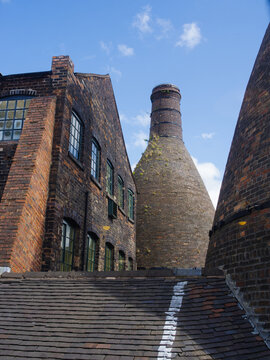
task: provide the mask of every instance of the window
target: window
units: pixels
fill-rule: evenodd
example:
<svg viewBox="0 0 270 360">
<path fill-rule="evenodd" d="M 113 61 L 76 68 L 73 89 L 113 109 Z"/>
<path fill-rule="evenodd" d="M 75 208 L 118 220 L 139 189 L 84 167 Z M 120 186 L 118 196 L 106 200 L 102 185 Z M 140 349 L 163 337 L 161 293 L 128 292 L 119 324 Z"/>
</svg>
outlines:
<svg viewBox="0 0 270 360">
<path fill-rule="evenodd" d="M 22 130 L 27 111 L 31 100 L 28 96 L 27 98 L 23 97 L 14 97 L 12 98 L 4 99 L 0 100 L 0 141 L 5 140 L 19 140 Z"/>
<path fill-rule="evenodd" d="M 106 181 L 106 189 L 108 193 L 108 194 L 113 195 L 114 191 L 114 170 L 113 166 L 109 160 L 107 160 L 107 164 Z"/>
<path fill-rule="evenodd" d="M 82 136 L 83 128 L 82 123 L 78 116 L 73 112 L 72 112 L 70 129 L 69 146 L 69 151 L 76 159 L 80 160 L 81 156 L 82 148 Z"/>
<path fill-rule="evenodd" d="M 132 190 L 130 189 L 128 189 L 128 217 L 133 220 L 134 220 L 134 194 Z"/>
<path fill-rule="evenodd" d="M 125 255 L 123 251 L 119 251 L 119 271 L 121 271 L 125 270 Z"/>
<path fill-rule="evenodd" d="M 122 178 L 118 174 L 118 203 L 121 208 L 124 209 L 124 182 Z"/>
<path fill-rule="evenodd" d="M 105 253 L 104 270 L 107 271 L 113 271 L 114 269 L 114 248 L 112 244 L 108 243 L 106 243 L 105 248 Z"/>
<path fill-rule="evenodd" d="M 133 260 L 130 256 L 128 259 L 128 269 L 129 271 L 133 270 Z"/>
<path fill-rule="evenodd" d="M 71 226 L 69 223 L 64 220 L 62 226 L 62 234 L 61 249 L 61 253 L 60 270 L 63 271 L 70 271 L 72 270 L 73 260 L 73 254 L 75 235 L 75 227 Z"/>
<path fill-rule="evenodd" d="M 88 271 L 93 272 L 97 267 L 96 261 L 97 255 L 97 239 L 94 238 L 93 235 L 87 234 L 87 258 L 86 271 Z"/>
<path fill-rule="evenodd" d="M 96 140 L 94 138 L 92 141 L 91 164 L 91 174 L 98 182 L 100 178 L 100 147 Z"/>
</svg>

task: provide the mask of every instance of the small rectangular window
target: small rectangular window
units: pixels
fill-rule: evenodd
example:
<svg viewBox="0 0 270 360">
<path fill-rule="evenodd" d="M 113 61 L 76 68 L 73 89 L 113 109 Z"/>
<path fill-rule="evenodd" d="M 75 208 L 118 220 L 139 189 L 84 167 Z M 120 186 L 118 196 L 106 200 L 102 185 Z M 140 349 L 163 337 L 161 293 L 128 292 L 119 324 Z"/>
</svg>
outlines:
<svg viewBox="0 0 270 360">
<path fill-rule="evenodd" d="M 20 137 L 24 122 L 30 102 L 30 99 L 20 98 L 12 99 L 0 100 L 0 140 L 18 140 Z"/>
<path fill-rule="evenodd" d="M 73 227 L 65 221 L 63 221 L 62 228 L 61 252 L 60 271 L 70 271 L 72 270 L 73 262 L 73 254 L 75 235 L 75 228 Z"/>
<path fill-rule="evenodd" d="M 130 189 L 128 189 L 128 217 L 132 220 L 134 220 L 134 194 L 132 190 Z"/>
<path fill-rule="evenodd" d="M 97 244 L 97 240 L 88 234 L 87 237 L 87 262 L 86 271 L 90 271 L 93 272 L 96 268 L 96 258 Z"/>
<path fill-rule="evenodd" d="M 125 269 L 125 255 L 123 251 L 119 251 L 119 271 L 124 271 Z"/>
<path fill-rule="evenodd" d="M 118 176 L 118 203 L 121 208 L 124 209 L 124 182 L 122 178 L 120 177 L 122 176 Z"/>
<path fill-rule="evenodd" d="M 100 179 L 100 147 L 96 140 L 94 138 L 92 141 L 91 161 L 91 174 L 98 182 Z"/>
<path fill-rule="evenodd" d="M 106 243 L 105 248 L 105 253 L 104 270 L 107 271 L 113 271 L 114 269 L 114 247 L 110 243 Z"/>
<path fill-rule="evenodd" d="M 114 170 L 113 166 L 109 160 L 107 160 L 107 165 L 106 182 L 106 191 L 109 193 L 107 194 L 113 195 L 114 193 Z"/>
<path fill-rule="evenodd" d="M 133 270 L 133 259 L 129 257 L 128 260 L 128 270 L 131 271 Z"/>
<path fill-rule="evenodd" d="M 82 147 L 82 136 L 83 128 L 82 123 L 78 116 L 73 112 L 72 113 L 70 127 L 69 147 L 69 151 L 75 158 L 79 160 L 81 159 Z"/>
</svg>

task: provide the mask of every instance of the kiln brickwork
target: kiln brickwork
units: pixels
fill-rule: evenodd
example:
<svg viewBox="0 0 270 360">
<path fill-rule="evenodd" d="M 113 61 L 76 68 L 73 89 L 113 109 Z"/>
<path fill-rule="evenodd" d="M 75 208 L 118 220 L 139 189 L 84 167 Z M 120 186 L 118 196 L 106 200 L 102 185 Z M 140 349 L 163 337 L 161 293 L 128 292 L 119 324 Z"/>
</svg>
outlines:
<svg viewBox="0 0 270 360">
<path fill-rule="evenodd" d="M 125 147 L 116 105 L 109 76 L 74 73 L 74 67 L 68 56 L 53 57 L 52 70 L 45 72 L 4 76 L 0 77 L 0 97 L 7 100 L 13 96 L 31 96 L 31 103 L 20 140 L 0 141 L 0 171 L 5 173 L 0 184 L 3 194 L 0 206 L 1 216 L 1 226 L 7 226 L 7 210 L 18 214 L 9 225 L 12 232 L 16 233 L 16 239 L 7 242 L 3 234 L 0 246 L 1 267 L 10 267 L 12 271 L 59 270 L 63 253 L 63 220 L 69 229 L 75 230 L 73 251 L 69 259 L 72 263 L 69 269 L 86 269 L 87 258 L 91 254 L 87 244 L 91 237 L 96 245 L 93 269 L 104 270 L 105 244 L 109 242 L 114 248 L 113 266 L 116 271 L 118 267 L 119 250 L 124 252 L 127 266 L 129 258 L 135 265 L 135 231 L 134 220 L 128 210 L 128 190 L 131 190 L 136 201 L 136 190 Z M 46 117 L 49 105 L 45 105 L 44 113 L 42 113 L 43 104 L 55 98 L 56 102 L 55 115 L 49 124 L 54 124 L 52 139 L 52 151 L 48 144 L 40 144 L 42 154 L 29 169 L 23 168 L 18 154 L 30 161 L 33 147 L 31 136 L 26 130 L 30 127 L 34 131 L 34 125 L 38 133 L 45 133 L 49 142 L 50 132 L 45 127 L 39 132 L 39 127 Z M 9 189 L 19 187 L 16 166 L 22 170 L 22 180 L 33 174 L 33 183 L 29 182 L 27 189 L 21 188 L 16 190 L 22 200 L 14 202 L 15 192 L 12 198 Z M 91 173 L 93 139 L 99 145 L 98 173 L 97 179 Z M 113 166 L 113 193 L 109 194 L 106 188 L 107 159 Z M 75 150 L 77 139 L 71 141 L 79 132 L 71 125 L 74 115 L 80 125 L 80 157 Z M 41 203 L 45 219 L 45 232 L 42 236 L 44 225 L 41 216 L 34 226 L 29 224 L 37 214 L 34 206 L 40 207 Z M 119 202 L 118 193 L 118 175 L 123 181 L 124 206 L 115 208 Z M 37 188 L 47 190 L 46 205 L 44 210 L 44 199 L 33 199 L 32 195 Z M 30 246 L 37 255 L 27 260 L 26 255 Z M 108 201 L 114 208 L 113 216 L 108 217 Z M 27 215 L 19 216 L 21 209 L 26 209 Z M 27 243 L 20 241 L 20 236 L 28 238 Z M 26 231 L 26 226 L 31 227 L 31 231 Z M 23 231 L 25 235 L 19 235 L 18 231 Z M 44 173 L 39 171 L 44 165 Z M 17 250 L 21 251 L 15 259 Z M 35 113 L 40 106 L 39 114 Z M 68 251 L 64 255 L 67 260 Z M 28 159 L 27 152 L 31 152 Z M 70 240 L 67 236 L 65 242 Z M 42 187 L 39 181 L 43 181 Z"/>
<path fill-rule="evenodd" d="M 239 295 L 249 311 L 250 316 L 260 329 L 265 332 L 268 339 L 270 332 L 270 306 L 269 287 L 270 265 L 270 171 L 270 97 L 269 93 L 270 89 L 269 75 L 270 71 L 270 27 L 268 27 L 254 66 L 246 91 L 231 147 L 222 184 L 221 191 L 215 216 L 206 263 L 207 271 L 218 267 L 223 269 L 239 291 Z"/>
<path fill-rule="evenodd" d="M 137 260 L 138 266 L 147 268 L 164 266 L 169 267 L 180 267 L 184 268 L 199 267 L 204 265 L 208 242 L 208 234 L 214 214 L 214 208 L 198 172 L 182 140 L 182 128 L 180 108 L 180 91 L 176 86 L 164 84 L 154 88 L 151 97 L 152 105 L 150 138 L 147 148 L 135 170 L 135 178 L 138 191 L 137 216 Z"/>
</svg>

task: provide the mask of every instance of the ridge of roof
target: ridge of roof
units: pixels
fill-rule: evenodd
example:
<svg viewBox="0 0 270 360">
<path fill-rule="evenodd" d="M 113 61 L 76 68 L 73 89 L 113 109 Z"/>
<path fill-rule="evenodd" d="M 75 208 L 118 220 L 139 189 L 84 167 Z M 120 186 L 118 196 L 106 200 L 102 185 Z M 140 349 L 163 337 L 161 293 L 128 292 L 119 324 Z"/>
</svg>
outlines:
<svg viewBox="0 0 270 360">
<path fill-rule="evenodd" d="M 114 280 L 123 279 L 146 278 L 144 279 L 159 278 L 170 278 L 174 279 L 183 278 L 209 278 L 213 277 L 220 278 L 226 278 L 223 274 L 219 273 L 207 275 L 202 274 L 201 269 L 196 269 L 162 268 L 160 269 L 137 270 L 135 271 L 106 271 L 84 272 L 79 271 L 63 272 L 58 271 L 40 272 L 31 272 L 19 273 L 7 272 L 3 273 L 0 277 L 0 281 L 4 279 L 36 279 L 56 279 L 65 280 L 74 279 L 78 280 L 83 279 L 109 279 Z"/>
</svg>

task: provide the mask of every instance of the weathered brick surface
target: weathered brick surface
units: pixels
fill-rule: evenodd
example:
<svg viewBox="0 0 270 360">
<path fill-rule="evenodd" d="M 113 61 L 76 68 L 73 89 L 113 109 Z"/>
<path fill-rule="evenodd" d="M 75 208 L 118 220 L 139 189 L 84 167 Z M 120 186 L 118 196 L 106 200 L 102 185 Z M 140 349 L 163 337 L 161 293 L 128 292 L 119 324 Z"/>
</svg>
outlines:
<svg viewBox="0 0 270 360">
<path fill-rule="evenodd" d="M 227 163 L 214 222 L 213 233 L 210 240 L 206 263 L 206 269 L 212 269 L 219 266 L 224 269 L 240 289 L 240 295 L 250 310 L 254 320 L 260 328 L 270 331 L 270 300 L 269 296 L 270 256 L 269 246 L 270 232 L 270 135 L 270 80 L 269 76 L 270 70 L 270 27 L 268 27 L 251 75 L 246 91 L 232 143 Z"/>
<path fill-rule="evenodd" d="M 49 194 L 47 203 L 45 231 L 42 253 L 42 270 L 55 270 L 59 268 L 62 223 L 64 218 L 72 222 L 76 227 L 76 233 L 74 263 L 74 269 L 83 269 L 85 262 L 85 240 L 87 232 L 93 232 L 99 239 L 98 267 L 101 271 L 104 266 L 104 248 L 107 241 L 115 245 L 115 269 L 118 270 L 118 250 L 124 251 L 127 259 L 131 256 L 135 265 L 135 225 L 127 216 L 128 211 L 127 188 L 132 189 L 136 197 L 136 191 L 125 147 L 120 123 L 111 83 L 109 76 L 104 76 L 74 73 L 74 67 L 72 61 L 66 56 L 53 57 L 52 71 L 37 73 L 12 75 L 0 77 L 0 96 L 8 96 L 12 94 L 30 94 L 34 96 L 56 96 L 56 102 L 55 123 L 53 136 L 52 159 L 49 181 Z M 106 163 L 108 157 L 115 169 L 114 185 L 115 191 L 114 199 L 117 203 L 117 175 L 121 175 L 125 185 L 125 202 L 124 211 L 117 210 L 118 219 L 110 220 L 108 216 L 107 204 L 108 198 L 105 187 Z M 69 154 L 69 139 L 71 115 L 72 111 L 76 112 L 83 123 L 83 146 L 82 157 L 79 162 Z M 91 157 L 91 143 L 93 135 L 101 146 L 101 178 L 98 184 L 93 180 L 90 173 Z M 12 142 L 2 142 L 6 149 L 2 158 L 0 150 L 0 172 L 3 167 L 8 174 L 6 163 L 11 164 L 12 160 L 12 150 L 16 143 Z M 4 185 L 5 181 L 4 176 L 0 183 L 0 190 Z M 5 244 L 6 249 L 10 248 Z"/>
<path fill-rule="evenodd" d="M 44 233 L 44 229 L 45 217 L 48 193 L 48 184 L 51 160 L 51 153 L 54 123 L 55 109 L 55 98 L 49 97 L 41 97 L 32 100 L 29 108 L 20 140 L 12 163 L 0 206 L 0 262 L 1 266 L 9 266 L 14 272 L 23 271 L 37 271 L 41 269 L 41 252 Z"/>
<path fill-rule="evenodd" d="M 0 146 L 0 202 L 2 197 L 2 196 L 7 179 L 13 157 L 15 153 L 17 145 L 17 142 L 13 142 L 15 143 L 11 143 L 7 144 L 3 143 Z"/>
<path fill-rule="evenodd" d="M 150 139 L 148 146 L 135 170 L 135 176 L 138 193 L 137 216 L 137 259 L 138 267 L 180 267 L 187 268 L 203 266 L 205 259 L 208 243 L 208 232 L 211 227 L 214 214 L 214 208 L 200 176 L 182 140 L 182 129 L 180 109 L 180 94 L 179 89 L 172 85 L 162 85 L 153 89 L 151 98 L 152 104 Z"/>
</svg>

